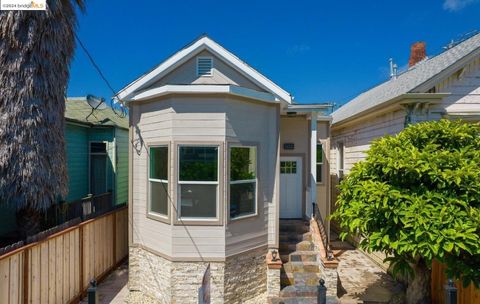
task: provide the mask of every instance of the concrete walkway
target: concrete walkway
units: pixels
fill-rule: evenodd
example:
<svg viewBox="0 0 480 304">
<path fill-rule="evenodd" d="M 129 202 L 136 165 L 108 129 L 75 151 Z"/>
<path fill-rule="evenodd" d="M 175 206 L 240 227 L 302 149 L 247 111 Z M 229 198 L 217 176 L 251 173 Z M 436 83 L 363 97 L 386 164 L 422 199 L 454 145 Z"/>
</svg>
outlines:
<svg viewBox="0 0 480 304">
<path fill-rule="evenodd" d="M 124 264 L 118 268 L 108 276 L 105 280 L 101 282 L 97 288 L 97 292 L 99 296 L 99 303 L 105 304 L 110 303 L 117 304 L 121 304 L 126 303 L 128 292 L 127 284 L 128 282 L 128 265 Z M 84 304 L 88 304 L 88 299 L 84 298 L 80 303 Z"/>
<path fill-rule="evenodd" d="M 332 247 L 339 261 L 338 271 L 339 279 L 338 283 L 337 294 L 341 304 L 366 303 L 403 303 L 403 286 L 395 281 L 392 277 L 359 250 L 354 248 L 348 243 L 335 240 L 332 243 Z"/>
</svg>

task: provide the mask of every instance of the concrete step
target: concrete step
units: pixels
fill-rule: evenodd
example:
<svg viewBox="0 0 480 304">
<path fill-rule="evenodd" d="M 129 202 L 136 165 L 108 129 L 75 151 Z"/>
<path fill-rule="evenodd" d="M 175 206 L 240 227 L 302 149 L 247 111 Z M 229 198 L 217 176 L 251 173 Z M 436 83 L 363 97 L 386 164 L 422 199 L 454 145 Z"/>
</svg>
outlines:
<svg viewBox="0 0 480 304">
<path fill-rule="evenodd" d="M 307 272 L 299 273 L 300 272 L 294 273 L 289 273 L 283 272 L 280 277 L 281 281 L 281 286 L 297 285 L 300 286 L 317 286 L 319 285 L 319 281 L 321 277 L 319 273 L 311 273 Z"/>
<path fill-rule="evenodd" d="M 309 226 L 308 222 L 302 221 L 293 220 L 291 221 L 280 221 L 279 228 L 280 233 L 285 232 L 289 232 L 304 233 L 309 231 Z"/>
<path fill-rule="evenodd" d="M 306 232 L 302 234 L 295 233 L 289 232 L 281 232 L 279 235 L 279 239 L 280 243 L 295 243 L 303 241 L 311 241 L 312 239 L 311 232 Z"/>
<path fill-rule="evenodd" d="M 318 291 L 318 287 L 316 286 L 310 286 L 304 285 L 306 286 L 291 285 L 293 286 L 288 286 L 284 288 L 280 291 L 280 297 L 287 298 L 308 297 L 317 297 Z"/>
<path fill-rule="evenodd" d="M 305 272 L 312 273 L 318 273 L 320 272 L 319 263 L 317 262 L 286 262 L 288 263 L 283 264 L 283 268 L 286 273 L 307 273 Z"/>
<path fill-rule="evenodd" d="M 317 252 L 313 251 L 296 251 L 289 254 L 289 261 L 292 262 L 316 262 L 318 261 L 318 257 Z"/>
</svg>

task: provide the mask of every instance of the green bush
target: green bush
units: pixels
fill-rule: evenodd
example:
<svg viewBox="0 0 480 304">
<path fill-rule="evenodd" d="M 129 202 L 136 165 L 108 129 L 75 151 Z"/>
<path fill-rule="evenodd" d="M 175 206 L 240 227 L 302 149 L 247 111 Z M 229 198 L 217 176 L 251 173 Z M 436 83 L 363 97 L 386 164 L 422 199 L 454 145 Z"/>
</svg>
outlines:
<svg viewBox="0 0 480 304">
<path fill-rule="evenodd" d="M 361 247 L 368 251 L 383 251 L 388 255 L 394 271 L 412 275 L 416 264 L 423 262 L 428 267 L 434 258 L 448 265 L 447 271 L 450 276 L 459 278 L 461 274 L 465 285 L 472 282 L 480 286 L 480 125 L 454 121 L 442 120 L 431 122 L 425 122 L 410 126 L 395 136 L 386 136 L 373 142 L 365 160 L 357 163 L 339 186 L 341 191 L 337 203 L 338 208 L 331 217 L 339 222 L 344 231 L 341 236 L 345 238 L 347 234 L 354 234 L 361 237 Z"/>
</svg>

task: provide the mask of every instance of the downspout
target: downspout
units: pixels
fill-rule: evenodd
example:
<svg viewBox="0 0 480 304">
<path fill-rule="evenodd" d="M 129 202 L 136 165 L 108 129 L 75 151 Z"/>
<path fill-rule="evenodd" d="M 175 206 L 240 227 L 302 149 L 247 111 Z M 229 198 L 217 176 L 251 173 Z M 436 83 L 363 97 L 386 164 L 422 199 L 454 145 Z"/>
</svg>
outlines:
<svg viewBox="0 0 480 304">
<path fill-rule="evenodd" d="M 311 144 L 310 151 L 310 203 L 306 206 L 313 206 L 312 203 L 317 203 L 317 187 L 316 189 L 317 181 L 316 158 L 317 140 L 318 142 L 317 135 L 317 112 L 311 112 L 311 131 L 310 146 Z M 312 217 L 314 210 L 312 210 L 311 215 Z"/>
</svg>

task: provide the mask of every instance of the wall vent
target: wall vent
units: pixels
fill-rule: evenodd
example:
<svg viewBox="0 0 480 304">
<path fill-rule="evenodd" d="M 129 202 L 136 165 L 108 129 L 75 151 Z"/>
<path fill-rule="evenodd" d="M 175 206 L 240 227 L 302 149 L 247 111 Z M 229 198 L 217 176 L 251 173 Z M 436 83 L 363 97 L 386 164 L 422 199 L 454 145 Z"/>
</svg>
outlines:
<svg viewBox="0 0 480 304">
<path fill-rule="evenodd" d="M 212 76 L 213 61 L 212 57 L 197 57 L 197 75 L 198 77 L 205 76 Z"/>
</svg>

